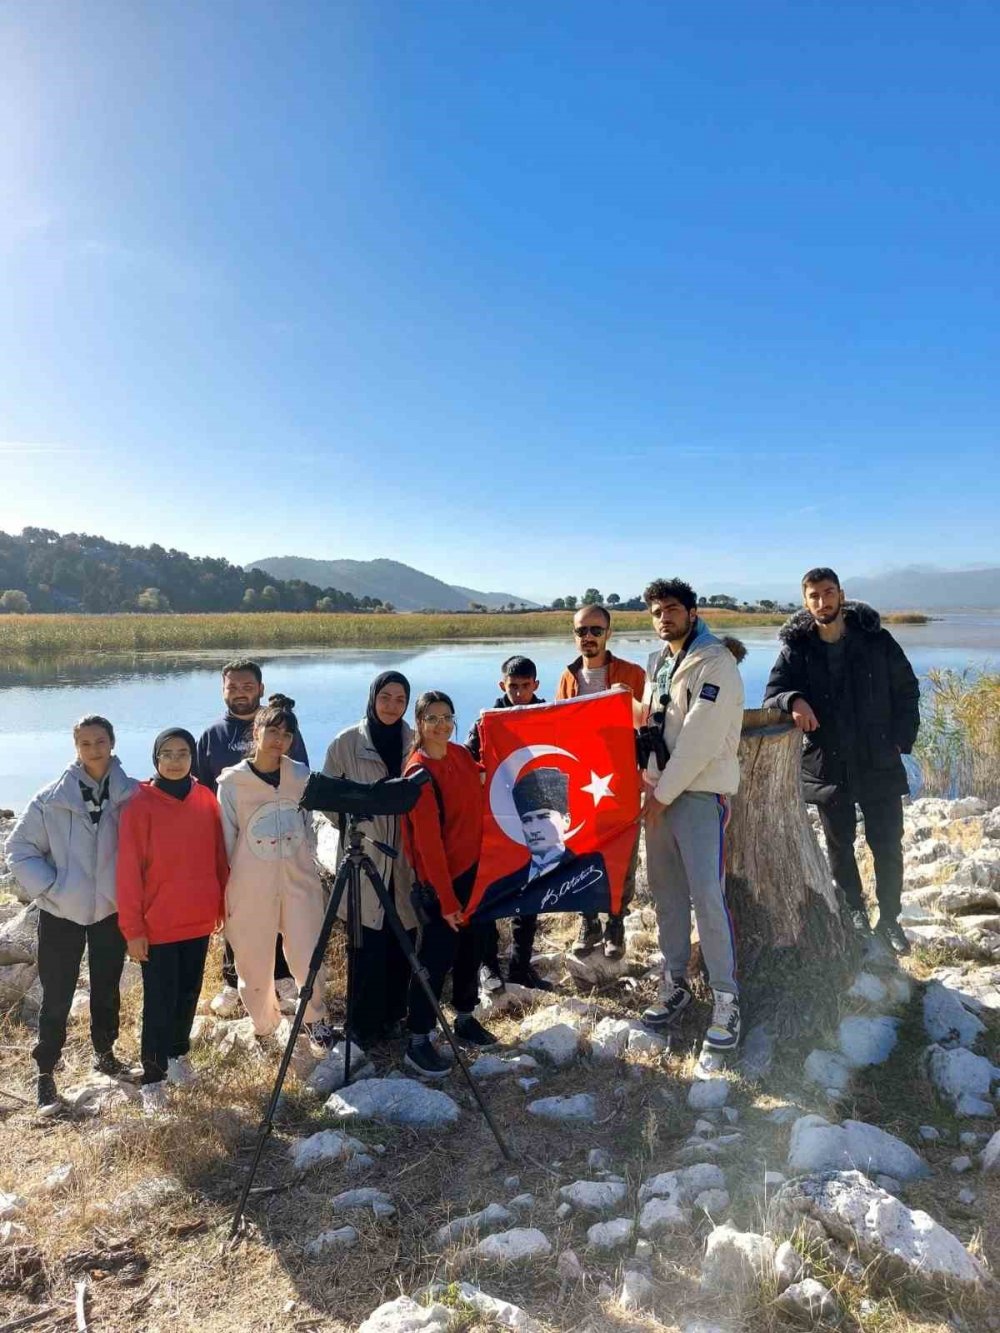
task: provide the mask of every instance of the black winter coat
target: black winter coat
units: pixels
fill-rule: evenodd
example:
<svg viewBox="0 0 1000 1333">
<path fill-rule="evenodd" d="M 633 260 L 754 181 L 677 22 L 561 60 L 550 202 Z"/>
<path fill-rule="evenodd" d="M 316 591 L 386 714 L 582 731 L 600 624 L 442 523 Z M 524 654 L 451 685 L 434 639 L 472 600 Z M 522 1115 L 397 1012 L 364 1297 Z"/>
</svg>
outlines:
<svg viewBox="0 0 1000 1333">
<path fill-rule="evenodd" d="M 471 728 L 464 744 L 478 763 L 482 757 L 481 751 L 482 743 L 481 720 L 477 719 Z M 505 693 L 495 700 L 493 709 L 509 708 L 513 706 Z M 533 695 L 531 704 L 540 704 L 546 701 L 539 696 Z"/>
<path fill-rule="evenodd" d="M 768 678 L 763 705 L 789 712 L 796 697 L 803 697 L 812 707 L 820 723 L 817 730 L 803 735 L 802 772 L 805 800 L 821 804 L 843 791 L 860 798 L 906 793 L 907 779 L 899 754 L 911 752 L 919 726 L 919 684 L 900 645 L 882 625 L 878 612 L 863 602 L 847 602 L 844 608 L 846 627 L 843 689 L 839 700 L 833 695 L 825 650 L 810 613 L 804 610 L 789 618 L 779 633 L 782 648 Z"/>
</svg>

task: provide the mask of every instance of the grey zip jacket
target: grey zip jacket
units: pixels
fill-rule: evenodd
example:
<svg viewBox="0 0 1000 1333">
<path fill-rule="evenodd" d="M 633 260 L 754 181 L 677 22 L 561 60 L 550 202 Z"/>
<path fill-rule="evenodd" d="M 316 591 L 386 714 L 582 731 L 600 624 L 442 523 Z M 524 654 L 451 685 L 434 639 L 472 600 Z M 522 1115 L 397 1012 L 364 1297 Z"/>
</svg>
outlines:
<svg viewBox="0 0 1000 1333">
<path fill-rule="evenodd" d="M 5 848 L 8 866 L 23 890 L 41 910 L 84 926 L 94 924 L 117 912 L 116 864 L 120 810 L 140 784 L 125 774 L 119 759 L 113 755 L 108 773 L 108 799 L 98 824 L 94 826 L 80 790 L 80 782 L 95 785 L 80 763 L 73 763 L 56 781 L 35 795 L 9 834 Z"/>
</svg>

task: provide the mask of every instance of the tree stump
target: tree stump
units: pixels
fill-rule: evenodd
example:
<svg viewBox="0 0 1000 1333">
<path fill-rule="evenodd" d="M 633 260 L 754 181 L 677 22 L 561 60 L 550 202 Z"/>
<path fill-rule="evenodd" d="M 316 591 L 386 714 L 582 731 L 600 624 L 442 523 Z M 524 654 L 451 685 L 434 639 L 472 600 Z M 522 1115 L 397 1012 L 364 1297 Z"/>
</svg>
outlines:
<svg viewBox="0 0 1000 1333">
<path fill-rule="evenodd" d="M 815 1021 L 819 1009 L 835 1003 L 844 989 L 840 983 L 857 967 L 861 952 L 824 855 L 813 832 L 802 796 L 800 768 L 801 736 L 792 723 L 778 710 L 745 710 L 739 754 L 741 773 L 740 789 L 732 801 L 732 815 L 727 836 L 727 893 L 735 924 L 739 978 L 755 1019 L 770 1018 L 785 1035 Z"/>
</svg>

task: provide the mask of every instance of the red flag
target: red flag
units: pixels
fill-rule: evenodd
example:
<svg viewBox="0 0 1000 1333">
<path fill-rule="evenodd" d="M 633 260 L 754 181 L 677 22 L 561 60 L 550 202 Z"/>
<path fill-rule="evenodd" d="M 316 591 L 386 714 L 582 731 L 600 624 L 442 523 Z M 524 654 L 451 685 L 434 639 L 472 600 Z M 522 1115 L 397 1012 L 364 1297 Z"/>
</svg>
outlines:
<svg viewBox="0 0 1000 1333">
<path fill-rule="evenodd" d="M 548 704 L 490 710 L 482 718 L 482 758 L 486 770 L 483 837 L 477 880 L 465 915 L 482 920 L 555 911 L 619 912 L 625 877 L 638 832 L 640 784 L 636 760 L 631 693 L 615 689 L 596 695 Z"/>
</svg>

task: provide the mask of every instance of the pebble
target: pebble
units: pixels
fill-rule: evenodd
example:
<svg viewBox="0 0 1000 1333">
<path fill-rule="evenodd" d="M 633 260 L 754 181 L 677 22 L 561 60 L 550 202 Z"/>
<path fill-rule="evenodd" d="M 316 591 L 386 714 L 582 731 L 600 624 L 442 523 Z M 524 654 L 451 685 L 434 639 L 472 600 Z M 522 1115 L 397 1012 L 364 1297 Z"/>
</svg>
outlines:
<svg viewBox="0 0 1000 1333">
<path fill-rule="evenodd" d="M 505 1178 L 503 1184 L 504 1189 L 508 1191 L 515 1191 L 519 1189 L 520 1185 L 520 1176 L 515 1174 Z"/>
<path fill-rule="evenodd" d="M 511 1198 L 509 1202 L 508 1207 L 516 1211 L 531 1211 L 535 1205 L 535 1196 L 530 1193 L 524 1193 Z"/>
<path fill-rule="evenodd" d="M 950 1164 L 950 1169 L 957 1174 L 963 1174 L 972 1168 L 972 1160 L 966 1155 L 960 1155 L 952 1160 Z"/>
<path fill-rule="evenodd" d="M 606 1150 L 599 1148 L 595 1148 L 588 1151 L 587 1164 L 588 1168 L 595 1171 L 610 1171 L 612 1163 L 610 1155 Z"/>
<path fill-rule="evenodd" d="M 555 1212 L 556 1220 L 563 1221 L 571 1217 L 573 1212 L 572 1205 L 564 1202 L 556 1208 Z"/>
<path fill-rule="evenodd" d="M 728 1099 L 731 1085 L 727 1079 L 720 1078 L 701 1081 L 694 1081 L 690 1087 L 687 1098 L 687 1104 L 690 1109 L 697 1111 L 722 1107 Z"/>
<path fill-rule="evenodd" d="M 581 1281 L 584 1276 L 584 1269 L 578 1256 L 572 1249 L 568 1249 L 559 1254 L 556 1264 L 556 1273 L 563 1281 Z"/>
<path fill-rule="evenodd" d="M 630 1218 L 623 1217 L 592 1225 L 587 1232 L 588 1247 L 602 1253 L 610 1253 L 624 1248 L 631 1242 L 635 1222 Z"/>
<path fill-rule="evenodd" d="M 959 1202 L 967 1206 L 973 1205 L 976 1201 L 977 1196 L 973 1190 L 966 1188 L 960 1191 L 957 1197 Z"/>
<path fill-rule="evenodd" d="M 304 1250 L 305 1257 L 310 1260 L 317 1260 L 324 1257 L 332 1251 L 352 1248 L 359 1242 L 359 1232 L 352 1226 L 348 1225 L 340 1228 L 328 1230 L 321 1233 L 305 1245 Z"/>
<path fill-rule="evenodd" d="M 936 1127 L 929 1125 L 923 1125 L 919 1127 L 918 1133 L 921 1139 L 927 1142 L 934 1142 L 940 1140 L 941 1136 L 940 1132 Z"/>
<path fill-rule="evenodd" d="M 597 1112 L 596 1099 L 591 1093 L 580 1093 L 570 1096 L 556 1096 L 540 1099 L 529 1103 L 527 1109 L 529 1113 L 542 1118 L 557 1121 L 595 1121 Z"/>
<path fill-rule="evenodd" d="M 973 1148 L 977 1147 L 980 1140 L 980 1135 L 972 1131 L 964 1131 L 959 1136 L 959 1142 L 962 1147 L 969 1148 Z"/>
</svg>

